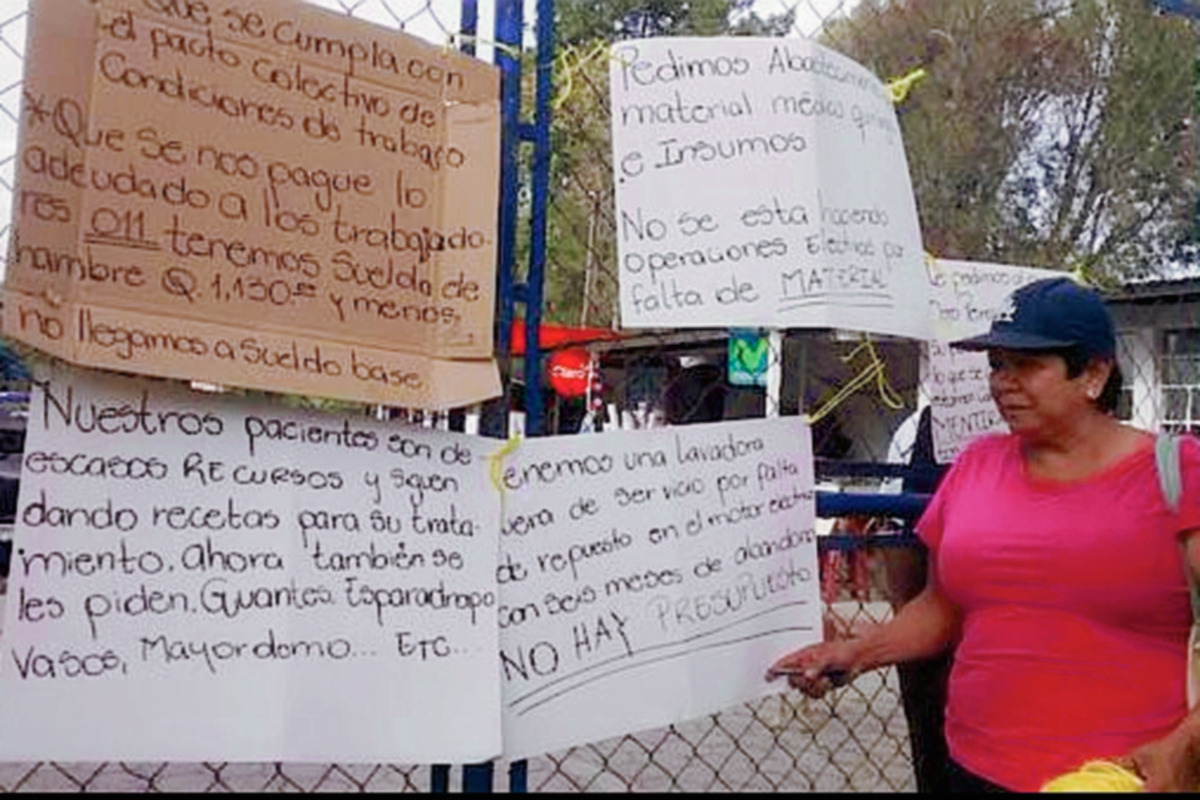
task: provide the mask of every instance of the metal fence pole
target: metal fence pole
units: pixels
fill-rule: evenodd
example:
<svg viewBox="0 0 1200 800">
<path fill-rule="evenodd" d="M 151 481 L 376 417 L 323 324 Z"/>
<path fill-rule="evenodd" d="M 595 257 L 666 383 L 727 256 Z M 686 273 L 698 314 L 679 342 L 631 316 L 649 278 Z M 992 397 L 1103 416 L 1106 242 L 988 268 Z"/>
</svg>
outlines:
<svg viewBox="0 0 1200 800">
<path fill-rule="evenodd" d="M 430 787 L 430 793 L 449 793 L 449 788 L 450 769 L 449 765 L 439 764 L 431 766 Z"/>
<path fill-rule="evenodd" d="M 523 129 L 522 136 L 533 142 L 532 198 L 529 270 L 524 292 L 525 310 L 525 390 L 526 434 L 530 436 L 545 436 L 544 391 L 540 336 L 547 251 L 547 230 L 551 158 L 551 100 L 553 92 L 554 30 L 554 0 L 537 0 L 536 38 L 537 44 L 535 118 L 531 129 Z M 521 760 L 511 764 L 509 772 L 509 791 L 513 793 L 527 793 L 527 761 Z"/>
<path fill-rule="evenodd" d="M 521 60 L 519 56 L 523 30 L 523 8 L 521 0 L 497 0 L 495 12 L 495 62 L 500 69 L 501 123 L 499 210 L 497 261 L 497 294 L 494 342 L 505 388 L 504 397 L 483 404 L 479 433 L 488 437 L 503 438 L 507 437 L 508 413 L 509 359 L 513 311 L 518 294 L 513 278 L 516 250 L 516 229 L 518 218 L 520 111 Z M 493 785 L 494 763 L 487 762 L 462 766 L 462 789 L 464 793 L 491 793 Z M 477 0 L 463 0 L 463 28 L 468 37 L 473 34 L 467 30 L 477 25 Z M 448 774 L 439 775 L 435 767 L 434 778 L 441 778 L 441 791 L 447 791 Z"/>
<path fill-rule="evenodd" d="M 476 40 L 478 21 L 478 0 L 462 0 L 461 5 L 460 33 L 462 37 L 460 51 L 473 57 L 476 53 Z"/>
<path fill-rule="evenodd" d="M 526 344 L 525 367 L 526 433 L 532 436 L 545 434 L 542 358 L 539 335 L 542 314 L 547 248 L 546 240 L 551 158 L 551 100 L 553 93 L 553 68 L 555 41 L 554 22 L 554 0 L 537 0 L 536 39 L 537 43 L 535 117 L 532 128 L 527 133 L 533 144 L 532 196 L 530 257 L 525 296 Z"/>
<path fill-rule="evenodd" d="M 516 228 L 519 215 L 518 192 L 520 179 L 518 157 L 520 114 L 521 61 L 519 57 L 523 25 L 523 7 L 520 0 L 496 0 L 494 27 L 495 50 L 494 61 L 500 69 L 501 126 L 500 175 L 494 346 L 505 389 L 503 397 L 482 404 L 479 431 L 480 435 L 495 438 L 507 437 L 509 411 L 508 400 L 511 331 L 516 297 L 513 275 L 516 253 Z"/>
<path fill-rule="evenodd" d="M 462 773 L 462 787 L 463 793 L 491 793 L 493 788 L 494 766 L 493 762 L 483 762 L 485 763 L 464 765 Z"/>
</svg>

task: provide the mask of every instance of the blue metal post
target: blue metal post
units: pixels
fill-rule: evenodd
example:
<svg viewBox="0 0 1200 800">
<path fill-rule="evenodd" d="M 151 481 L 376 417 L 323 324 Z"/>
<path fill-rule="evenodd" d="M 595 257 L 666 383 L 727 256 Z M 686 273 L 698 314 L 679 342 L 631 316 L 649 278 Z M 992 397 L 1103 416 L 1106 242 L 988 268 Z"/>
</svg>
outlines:
<svg viewBox="0 0 1200 800">
<path fill-rule="evenodd" d="M 553 89 L 554 35 L 554 0 L 538 0 L 536 35 L 537 46 L 535 118 L 531 133 L 534 148 L 532 178 L 532 204 L 530 240 L 530 261 L 524 295 L 525 307 L 525 391 L 526 433 L 531 436 L 545 435 L 543 359 L 539 338 L 543 304 L 547 249 L 547 214 L 549 199 L 551 156 L 551 101 Z M 512 762 L 509 769 L 509 793 L 527 793 L 527 760 Z"/>
<path fill-rule="evenodd" d="M 529 435 L 541 435 L 545 433 L 542 355 L 538 338 L 542 314 L 547 248 L 547 215 L 549 198 L 551 155 L 551 103 L 553 90 L 554 34 L 554 0 L 537 0 L 536 110 L 532 133 L 533 144 L 532 205 L 529 269 L 525 297 L 526 354 L 525 361 L 526 430 Z"/>
<path fill-rule="evenodd" d="M 523 24 L 523 8 L 521 0 L 496 0 L 495 15 L 494 60 L 500 71 L 501 129 L 500 156 L 500 175 L 497 244 L 497 268 L 494 331 L 494 352 L 500 368 L 504 389 L 502 397 L 482 403 L 479 427 L 480 435 L 493 438 L 506 438 L 508 433 L 509 405 L 511 330 L 517 293 L 513 275 L 515 260 L 519 180 L 517 150 L 520 139 L 521 96 L 520 92 L 521 66 L 519 55 Z M 469 16 L 469 9 L 464 7 L 464 15 Z"/>
<path fill-rule="evenodd" d="M 492 762 L 483 762 L 485 763 L 464 765 L 462 773 L 462 787 L 463 793 L 491 793 L 493 789 L 494 766 Z"/>
<path fill-rule="evenodd" d="M 478 0 L 462 0 L 461 7 L 460 32 L 462 36 L 460 43 L 460 52 L 473 57 L 476 53 L 476 41 L 478 26 Z M 466 409 L 458 408 L 449 410 L 449 430 L 460 432 L 465 431 Z"/>
<path fill-rule="evenodd" d="M 520 139 L 520 95 L 521 65 L 519 56 L 523 24 L 523 0 L 497 0 L 495 13 L 494 60 L 500 70 L 500 107 L 501 117 L 500 172 L 497 248 L 496 320 L 494 329 L 495 351 L 502 367 L 507 365 L 516 292 L 513 277 L 513 267 L 515 263 L 519 179 L 517 151 Z M 487 763 L 462 765 L 463 793 L 491 793 L 495 765 Z M 486 405 L 479 431 L 482 435 L 501 438 L 507 435 L 507 398 Z M 463 28 L 477 25 L 477 0 L 463 0 Z"/>
<path fill-rule="evenodd" d="M 476 54 L 475 38 L 477 34 L 478 20 L 478 0 L 462 0 L 461 9 L 460 31 L 463 36 L 463 40 L 460 47 L 461 52 L 472 56 Z"/>
<path fill-rule="evenodd" d="M 478 0 L 462 0 L 461 10 L 460 31 L 464 37 L 459 50 L 468 55 L 476 55 L 476 39 L 478 27 Z M 431 768 L 430 793 L 449 793 L 450 765 L 436 764 Z M 465 430 L 465 414 L 463 409 L 452 409 L 450 413 L 450 429 L 461 432 Z M 498 290 L 498 306 L 506 305 L 511 308 L 511 299 L 504 295 Z M 498 274 L 509 272 L 498 265 Z M 466 782 L 466 773 L 471 767 L 464 767 L 464 786 Z M 489 773 L 488 780 L 489 788 L 491 782 Z M 502 118 L 502 129 L 505 127 Z"/>
<path fill-rule="evenodd" d="M 846 492 L 815 492 L 815 509 L 817 518 L 833 518 L 852 515 L 895 517 L 911 520 L 919 519 L 930 499 L 929 495 L 912 493 L 886 494 Z"/>
<path fill-rule="evenodd" d="M 523 8 L 521 0 L 497 0 L 495 22 L 495 40 L 497 44 L 494 59 L 501 71 L 501 110 L 500 197 L 498 243 L 497 290 L 499 301 L 496 330 L 496 352 L 506 357 L 510 351 L 511 328 L 515 298 L 513 275 L 516 250 L 516 224 L 518 216 L 518 191 L 519 187 L 518 154 L 521 102 L 520 88 L 521 74 L 520 58 L 513 55 L 520 50 L 523 25 Z"/>
<path fill-rule="evenodd" d="M 434 764 L 431 770 L 431 778 L 430 793 L 448 793 L 449 789 L 449 785 L 450 769 L 449 765 L 439 764 Z"/>
<path fill-rule="evenodd" d="M 527 760 L 520 760 L 511 763 L 509 767 L 509 793 L 528 793 L 527 776 Z"/>
</svg>

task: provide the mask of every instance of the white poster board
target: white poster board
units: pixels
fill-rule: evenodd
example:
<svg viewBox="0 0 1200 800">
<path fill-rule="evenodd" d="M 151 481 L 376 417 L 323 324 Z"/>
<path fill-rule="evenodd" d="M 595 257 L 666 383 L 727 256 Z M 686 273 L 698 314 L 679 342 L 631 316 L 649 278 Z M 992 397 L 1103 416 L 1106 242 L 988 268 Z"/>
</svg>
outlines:
<svg viewBox="0 0 1200 800">
<path fill-rule="evenodd" d="M 486 456 L 496 441 L 189 392 L 175 385 L 64 370 L 50 373 L 32 396 L 0 660 L 0 757 L 6 760 L 470 762 L 492 757 L 501 750 L 495 590 L 497 495 L 488 479 Z"/>
<path fill-rule="evenodd" d="M 500 120 L 499 71 L 491 65 L 397 31 L 295 0 L 27 0 L 25 66 L 19 148 L 4 182 L 15 202 L 0 313 L 4 334 L 73 363 L 99 368 L 302 395 L 438 409 L 472 404 L 502 393 L 492 343 L 497 244 Z"/>
<path fill-rule="evenodd" d="M 764 681 L 765 668 L 786 651 L 821 640 L 810 429 L 797 416 L 526 441 L 504 463 L 499 615 L 506 757 L 519 758 L 690 719 L 780 690 Z"/>
<path fill-rule="evenodd" d="M 937 339 L 926 343 L 921 366 L 921 391 L 932 407 L 931 416 L 935 459 L 940 463 L 949 463 L 976 437 L 989 432 L 1003 432 L 1007 429 L 990 395 L 988 361 L 985 353 L 960 351 L 949 347 L 947 342 L 988 332 L 992 320 L 1005 308 L 1007 299 L 1014 290 L 1036 280 L 1063 276 L 1063 272 L 1027 267 L 948 260 L 933 260 L 927 266 L 931 294 L 930 303 Z"/>
<path fill-rule="evenodd" d="M 747 37 L 663 38 L 621 42 L 613 47 L 610 72 L 621 317 L 626 328 L 751 327 L 833 327 L 929 339 L 928 293 L 918 221 L 903 145 L 892 104 L 880 79 L 858 64 L 809 40 Z"/>
</svg>

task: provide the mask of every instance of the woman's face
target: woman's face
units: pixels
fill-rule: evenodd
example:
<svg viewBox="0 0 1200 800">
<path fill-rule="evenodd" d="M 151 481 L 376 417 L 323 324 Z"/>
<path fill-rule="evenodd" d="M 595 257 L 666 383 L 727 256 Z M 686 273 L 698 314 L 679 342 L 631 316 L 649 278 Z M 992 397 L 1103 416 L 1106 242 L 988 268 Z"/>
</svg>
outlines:
<svg viewBox="0 0 1200 800">
<path fill-rule="evenodd" d="M 1051 440 L 1098 409 L 1096 401 L 1111 371 L 1111 363 L 1093 359 L 1076 378 L 1068 378 L 1066 361 L 1059 355 L 996 349 L 988 351 L 991 395 L 1000 413 L 1012 432 L 1030 440 Z"/>
</svg>

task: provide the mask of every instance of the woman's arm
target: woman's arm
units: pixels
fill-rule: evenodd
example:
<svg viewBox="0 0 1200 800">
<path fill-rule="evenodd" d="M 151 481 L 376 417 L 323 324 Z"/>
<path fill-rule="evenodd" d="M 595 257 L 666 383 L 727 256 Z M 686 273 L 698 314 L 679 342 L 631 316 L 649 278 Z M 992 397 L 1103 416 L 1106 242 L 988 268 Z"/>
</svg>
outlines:
<svg viewBox="0 0 1200 800">
<path fill-rule="evenodd" d="M 959 623 L 959 611 L 939 590 L 932 558 L 930 559 L 926 585 L 919 595 L 901 608 L 894 618 L 887 622 L 867 629 L 864 634 L 856 638 L 812 645 L 793 652 L 779 659 L 767 670 L 767 681 L 786 675 L 790 685 L 813 697 L 820 697 L 833 686 L 827 675 L 829 671 L 843 671 L 851 678 L 865 671 L 898 663 L 935 655 L 943 650 L 957 634 Z"/>
<path fill-rule="evenodd" d="M 913 600 L 903 606 L 889 622 L 867 629 L 868 633 L 850 642 L 855 645 L 855 673 L 894 664 L 933 656 L 943 651 L 957 634 L 959 622 L 959 612 L 941 592 L 933 578 L 931 564 L 926 586 Z"/>
<path fill-rule="evenodd" d="M 1177 791 L 1195 792 L 1200 789 L 1200 703 L 1196 708 L 1191 710 L 1174 730 L 1165 737 L 1135 749 L 1121 761 L 1140 775 L 1144 781 L 1144 790 L 1148 792 Z M 1194 581 L 1200 581 L 1200 534 L 1200 530 L 1185 532 L 1187 568 L 1191 571 Z"/>
</svg>

